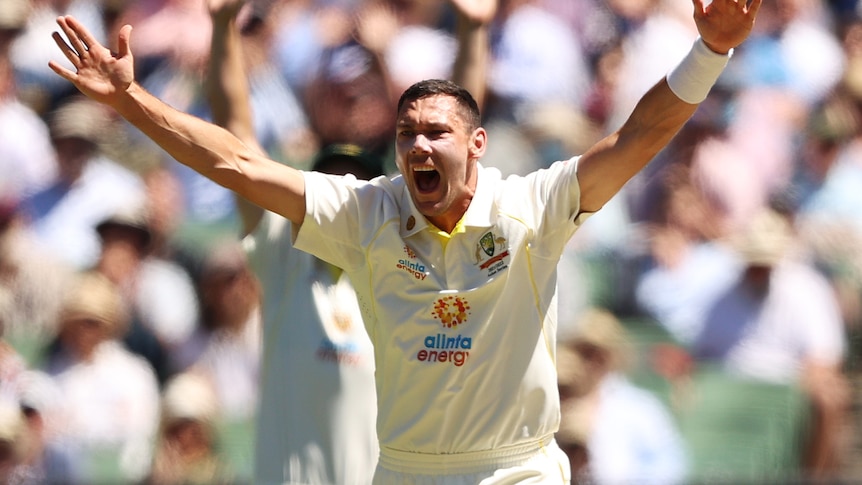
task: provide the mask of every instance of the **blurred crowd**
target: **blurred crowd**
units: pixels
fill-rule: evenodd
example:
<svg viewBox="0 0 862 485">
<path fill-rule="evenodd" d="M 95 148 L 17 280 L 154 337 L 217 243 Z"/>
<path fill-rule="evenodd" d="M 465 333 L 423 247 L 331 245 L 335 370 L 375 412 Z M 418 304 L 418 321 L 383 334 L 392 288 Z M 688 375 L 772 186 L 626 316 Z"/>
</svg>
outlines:
<svg viewBox="0 0 862 485">
<path fill-rule="evenodd" d="M 862 6 L 851 0 L 771 0 L 763 3 L 753 35 L 736 52 L 712 93 L 670 145 L 576 234 L 561 265 L 558 365 L 563 412 L 559 439 L 583 483 L 687 483 L 733 477 L 741 465 L 721 462 L 722 453 L 693 445 L 707 382 L 728 381 L 728 409 L 755 391 L 733 393 L 729 383 L 752 382 L 794 393 L 773 405 L 798 409 L 782 426 L 800 432 L 790 460 L 777 467 L 795 479 L 862 479 L 862 107 Z M 3 483 L 236 483 L 248 480 L 247 436 L 231 434 L 254 419 L 260 357 L 260 287 L 240 246 L 234 195 L 173 160 L 111 112 L 84 99 L 47 67 L 49 59 L 66 62 L 51 39 L 58 14 L 76 15 L 109 47 L 121 25 L 133 24 L 132 46 L 141 85 L 176 108 L 210 120 L 204 87 L 212 26 L 204 0 L 1 0 L 0 7 L 0 473 Z M 359 145 L 393 172 L 394 106 L 403 88 L 423 78 L 448 78 L 455 62 L 457 23 L 448 3 L 441 0 L 251 0 L 243 15 L 245 57 L 258 139 L 275 160 L 308 169 L 317 152 L 335 142 Z M 637 99 L 679 61 L 697 35 L 688 0 L 503 0 L 491 28 L 491 54 L 482 111 L 491 142 L 482 163 L 518 176 L 577 154 L 620 125 Z M 721 445 L 742 448 L 747 437 Z"/>
</svg>

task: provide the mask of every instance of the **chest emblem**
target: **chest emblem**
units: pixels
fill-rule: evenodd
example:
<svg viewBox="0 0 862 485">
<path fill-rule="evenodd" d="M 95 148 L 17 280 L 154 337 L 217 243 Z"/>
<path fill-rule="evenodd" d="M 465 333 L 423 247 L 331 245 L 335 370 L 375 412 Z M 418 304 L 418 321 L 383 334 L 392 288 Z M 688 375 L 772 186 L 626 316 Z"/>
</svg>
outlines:
<svg viewBox="0 0 862 485">
<path fill-rule="evenodd" d="M 480 269 L 489 271 L 489 276 L 491 276 L 508 266 L 504 260 L 509 256 L 509 251 L 507 247 L 507 241 L 504 237 L 496 235 L 490 231 L 480 237 L 476 244 L 475 255 L 475 263 Z"/>
<path fill-rule="evenodd" d="M 469 314 L 470 306 L 468 302 L 463 298 L 458 296 L 448 296 L 438 299 L 434 305 L 432 313 L 435 319 L 439 320 L 444 327 L 450 328 L 454 328 L 461 324 L 465 323 Z"/>
</svg>

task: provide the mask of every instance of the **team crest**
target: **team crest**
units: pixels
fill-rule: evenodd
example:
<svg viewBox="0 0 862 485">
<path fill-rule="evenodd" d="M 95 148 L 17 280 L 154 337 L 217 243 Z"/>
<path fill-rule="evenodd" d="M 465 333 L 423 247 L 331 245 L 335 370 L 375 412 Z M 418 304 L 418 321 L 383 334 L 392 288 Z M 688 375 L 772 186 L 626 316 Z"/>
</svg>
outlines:
<svg viewBox="0 0 862 485">
<path fill-rule="evenodd" d="M 480 264 L 487 257 L 492 259 L 497 259 L 504 255 L 500 255 L 495 258 L 493 257 L 499 248 L 507 253 L 509 251 L 505 251 L 506 247 L 506 239 L 501 236 L 496 236 L 491 232 L 489 231 L 482 236 L 476 245 L 476 249 L 475 254 L 476 264 Z M 484 251 L 485 256 L 481 255 Z"/>
<path fill-rule="evenodd" d="M 506 238 L 499 236 L 495 236 L 494 233 L 489 231 L 482 236 L 477 243 L 475 253 L 476 264 L 483 270 L 489 270 L 488 276 L 492 276 L 501 270 L 507 267 L 505 260 L 509 255 Z"/>
<path fill-rule="evenodd" d="M 482 250 L 490 257 L 494 255 L 495 249 L 495 243 L 493 233 L 489 232 L 481 237 L 479 241 L 479 245 Z"/>
</svg>

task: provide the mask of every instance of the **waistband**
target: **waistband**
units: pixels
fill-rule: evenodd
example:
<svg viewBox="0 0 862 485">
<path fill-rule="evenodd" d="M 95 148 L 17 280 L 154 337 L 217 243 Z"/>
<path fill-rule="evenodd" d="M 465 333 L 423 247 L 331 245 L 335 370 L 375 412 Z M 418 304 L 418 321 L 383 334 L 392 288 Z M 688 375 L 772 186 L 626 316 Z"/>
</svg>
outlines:
<svg viewBox="0 0 862 485">
<path fill-rule="evenodd" d="M 461 474 L 481 472 L 490 469 L 507 468 L 522 464 L 543 451 L 553 440 L 553 435 L 549 435 L 527 443 L 489 450 L 446 454 L 435 454 L 403 451 L 381 446 L 378 466 L 397 472 L 403 472 L 421 474 Z"/>
</svg>

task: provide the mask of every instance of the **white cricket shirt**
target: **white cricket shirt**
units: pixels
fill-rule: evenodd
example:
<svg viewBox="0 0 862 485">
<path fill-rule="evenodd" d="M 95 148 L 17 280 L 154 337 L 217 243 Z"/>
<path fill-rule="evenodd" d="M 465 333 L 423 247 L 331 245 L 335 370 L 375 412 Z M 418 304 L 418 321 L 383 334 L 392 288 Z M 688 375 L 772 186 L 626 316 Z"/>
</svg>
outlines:
<svg viewBox="0 0 862 485">
<path fill-rule="evenodd" d="M 251 264 L 261 281 L 265 292 L 263 299 L 264 341 L 255 450 L 254 483 L 262 485 L 293 483 L 312 485 L 368 485 L 377 463 L 378 445 L 375 431 L 376 401 L 374 390 L 374 362 L 372 345 L 365 332 L 353 289 L 346 274 L 334 275 L 321 260 L 291 247 L 291 226 L 287 219 L 266 211 L 256 230 L 243 241 Z"/>
<path fill-rule="evenodd" d="M 558 428 L 560 416 L 554 357 L 556 325 L 556 269 L 564 246 L 585 217 L 578 217 L 579 195 L 575 158 L 522 177 L 502 178 L 499 170 L 479 166 L 478 185 L 469 209 L 445 246 L 439 232 L 415 209 L 402 178 L 379 177 L 369 182 L 315 173 L 305 173 L 307 213 L 294 245 L 347 270 L 355 287 L 367 329 L 375 347 L 378 405 L 378 436 L 384 456 L 387 451 L 442 455 L 491 451 L 546 441 Z"/>
</svg>

